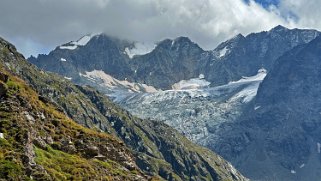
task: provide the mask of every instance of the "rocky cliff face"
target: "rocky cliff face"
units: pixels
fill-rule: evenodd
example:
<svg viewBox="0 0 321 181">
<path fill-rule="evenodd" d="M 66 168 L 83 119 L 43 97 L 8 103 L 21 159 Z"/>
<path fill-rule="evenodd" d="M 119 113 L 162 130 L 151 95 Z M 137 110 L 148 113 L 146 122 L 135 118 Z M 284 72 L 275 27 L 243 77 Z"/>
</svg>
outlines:
<svg viewBox="0 0 321 181">
<path fill-rule="evenodd" d="M 253 103 L 252 108 L 245 112 L 240 121 L 240 124 L 235 126 L 231 131 L 241 135 L 248 135 L 245 137 L 233 135 L 227 135 L 224 139 L 227 141 L 219 143 L 222 145 L 217 147 L 217 151 L 233 162 L 239 168 L 251 178 L 270 180 L 318 180 L 320 177 L 320 108 L 320 98 L 319 93 L 321 89 L 320 85 L 321 47 L 321 38 L 317 37 L 316 39 L 305 45 L 299 46 L 288 52 L 277 60 L 276 65 L 267 76 L 259 88 L 257 97 Z M 232 147 L 232 152 L 227 150 Z M 226 147 L 227 142 L 230 146 Z"/>
<path fill-rule="evenodd" d="M 226 84 L 230 81 L 240 80 L 243 76 L 250 76 L 255 75 L 257 70 L 264 68 L 269 71 L 274 65 L 275 60 L 288 51 L 295 47 L 295 46 L 310 42 L 312 40 L 320 33 L 314 30 L 288 29 L 282 26 L 278 26 L 266 32 L 254 33 L 250 34 L 246 37 L 239 35 L 219 45 L 212 53 L 217 56 L 212 59 L 217 61 L 218 63 L 209 62 L 205 68 L 205 77 L 214 85 Z"/>
<path fill-rule="evenodd" d="M 139 119 L 126 112 L 114 104 L 106 97 L 90 87 L 84 87 L 76 86 L 67 80 L 63 79 L 59 76 L 41 71 L 32 65 L 26 62 L 22 56 L 18 54 L 12 45 L 1 39 L 0 43 L 2 52 L 0 57 L 1 63 L 8 71 L 20 76 L 34 89 L 40 94 L 37 100 L 53 105 L 57 111 L 64 112 L 57 114 L 62 117 L 66 115 L 75 121 L 89 128 L 106 132 L 117 137 L 126 144 L 118 143 L 123 147 L 118 152 L 124 156 L 117 156 L 116 162 L 120 162 L 120 166 L 125 167 L 130 173 L 120 173 L 119 178 L 126 177 L 134 179 L 140 176 L 143 179 L 147 177 L 140 172 L 141 169 L 144 174 L 156 177 L 160 179 L 173 180 L 247 180 L 227 162 L 217 155 L 207 149 L 197 146 L 189 141 L 173 129 L 166 125 L 158 122 Z M 86 155 L 81 155 L 87 142 L 80 143 L 78 148 L 75 144 L 75 150 L 72 144 L 82 140 L 69 140 L 68 136 L 85 137 L 87 135 L 78 135 L 77 131 L 73 132 L 74 122 L 62 123 L 64 125 L 70 126 L 65 129 L 55 126 L 61 123 L 53 120 L 53 126 L 49 125 L 48 129 L 52 127 L 54 133 L 57 131 L 57 137 L 53 144 L 47 150 L 43 151 L 43 146 L 35 149 L 39 156 L 39 163 L 47 163 L 47 157 L 61 159 L 67 159 L 57 157 L 56 149 L 68 153 L 76 153 L 87 159 Z M 110 156 L 114 159 L 113 154 L 106 155 L 100 152 L 108 153 L 108 143 L 89 135 L 87 139 L 94 139 L 98 143 L 89 146 L 88 155 L 103 159 Z M 48 166 L 59 165 L 59 161 L 53 160 Z M 46 136 L 48 133 L 36 130 L 37 134 Z M 104 166 L 109 168 L 107 163 L 102 163 Z M 33 109 L 39 110 L 36 105 Z M 128 160 L 127 164 L 123 159 L 123 158 Z M 76 131 L 80 126 L 75 126 Z M 39 114 L 35 112 L 31 116 Z M 70 162 L 70 168 L 74 162 Z M 94 132 L 99 135 L 106 135 Z M 67 139 L 64 143 L 62 139 Z M 107 172 L 105 169 L 101 172 Z M 69 173 L 70 169 L 65 172 Z M 47 130 L 46 126 L 43 130 Z"/>
<path fill-rule="evenodd" d="M 314 39 L 320 32 L 312 30 L 288 29 L 282 26 L 278 26 L 267 32 L 253 33 L 245 37 L 240 34 L 229 40 L 221 44 L 212 51 L 205 51 L 196 44 L 186 37 L 182 37 L 172 40 L 167 39 L 160 42 L 155 45 L 140 45 L 134 42 L 121 40 L 104 35 L 98 35 L 88 38 L 88 42 L 76 46 L 71 43 L 63 45 L 58 47 L 47 55 L 39 55 L 37 58 L 33 57 L 28 58 L 30 62 L 45 70 L 58 73 L 68 78 L 71 78 L 75 83 L 84 84 L 87 79 L 80 75 L 96 70 L 102 70 L 107 74 L 119 80 L 127 80 L 131 82 L 142 83 L 153 86 L 157 89 L 171 89 L 172 85 L 182 80 L 186 80 L 199 77 L 200 74 L 214 86 L 226 84 L 231 81 L 235 81 L 240 79 L 244 76 L 251 76 L 255 75 L 257 70 L 263 68 L 270 70 L 277 58 L 287 51 L 298 45 L 306 43 Z M 78 42 L 82 42 L 81 38 Z"/>
</svg>

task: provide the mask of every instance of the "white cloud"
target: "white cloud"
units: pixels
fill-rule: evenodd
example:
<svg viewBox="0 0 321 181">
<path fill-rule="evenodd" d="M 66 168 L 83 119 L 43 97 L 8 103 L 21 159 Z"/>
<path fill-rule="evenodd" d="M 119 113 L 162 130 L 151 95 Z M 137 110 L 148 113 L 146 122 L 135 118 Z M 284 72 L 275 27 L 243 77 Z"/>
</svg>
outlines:
<svg viewBox="0 0 321 181">
<path fill-rule="evenodd" d="M 310 1 L 296 0 L 284 0 L 281 4 L 281 10 L 273 6 L 267 9 L 263 8 L 252 0 L 247 4 L 242 0 L 157 0 L 27 0 L 6 0 L 0 2 L 0 35 L 16 43 L 18 49 L 22 50 L 26 56 L 35 53 L 30 51 L 30 45 L 35 44 L 52 49 L 56 46 L 63 43 L 80 38 L 83 34 L 102 32 L 115 36 L 149 43 L 161 40 L 165 38 L 174 38 L 178 36 L 188 36 L 202 47 L 206 49 L 214 49 L 217 44 L 239 33 L 246 34 L 264 30 L 268 30 L 279 24 L 292 27 L 296 26 L 293 18 L 287 16 L 290 10 L 300 17 L 298 24 L 305 27 L 321 27 L 321 22 L 317 21 L 319 16 L 314 17 L 313 14 L 318 14 L 319 11 L 308 11 L 318 8 L 321 2 L 316 5 L 311 4 Z M 40 46 L 35 47 L 39 53 L 43 53 L 43 48 L 39 48 Z M 21 44 L 22 41 L 14 41 L 17 39 L 33 42 Z"/>
<path fill-rule="evenodd" d="M 280 4 L 280 10 L 283 14 L 285 16 L 289 18 L 294 18 L 296 21 L 295 26 L 297 27 L 304 28 L 308 28 L 321 29 L 321 20 L 320 22 L 321 13 L 320 9 L 321 5 L 321 1 L 319 0 L 307 0 L 309 1 L 303 0 L 282 0 Z"/>
</svg>

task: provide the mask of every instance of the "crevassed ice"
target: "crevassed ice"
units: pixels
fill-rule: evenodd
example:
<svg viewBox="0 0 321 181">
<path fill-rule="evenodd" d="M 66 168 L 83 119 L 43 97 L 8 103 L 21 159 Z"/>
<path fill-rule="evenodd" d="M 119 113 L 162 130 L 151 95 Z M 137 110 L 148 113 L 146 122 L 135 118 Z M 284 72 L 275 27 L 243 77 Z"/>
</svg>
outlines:
<svg viewBox="0 0 321 181">
<path fill-rule="evenodd" d="M 211 144 L 215 141 L 219 132 L 221 124 L 234 121 L 240 116 L 244 107 L 243 106 L 248 104 L 256 95 L 259 85 L 266 75 L 266 71 L 264 69 L 260 69 L 256 75 L 249 77 L 244 77 L 241 79 L 221 86 L 211 87 L 205 87 L 197 89 L 167 90 L 153 93 L 135 94 L 118 101 L 119 104 L 136 116 L 143 118 L 148 118 L 163 121 L 167 124 L 175 128 L 182 133 L 189 139 L 204 146 Z M 185 88 L 189 87 L 196 82 L 198 87 L 200 81 L 206 81 L 201 74 L 198 78 L 178 82 L 182 83 L 180 88 L 189 83 Z"/>
</svg>

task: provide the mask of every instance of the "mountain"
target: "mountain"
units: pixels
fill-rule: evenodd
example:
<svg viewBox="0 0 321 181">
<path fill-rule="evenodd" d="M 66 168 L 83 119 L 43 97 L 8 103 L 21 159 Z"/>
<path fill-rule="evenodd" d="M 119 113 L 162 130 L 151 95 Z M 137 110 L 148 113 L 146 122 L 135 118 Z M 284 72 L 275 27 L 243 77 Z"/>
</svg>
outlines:
<svg viewBox="0 0 321 181">
<path fill-rule="evenodd" d="M 320 166 L 318 152 L 321 144 L 318 133 L 319 129 L 318 121 L 320 116 L 318 94 L 319 68 L 320 36 L 312 41 L 297 46 L 282 55 L 271 64 L 267 72 L 260 70 L 255 76 L 244 77 L 237 81 L 233 81 L 224 85 L 194 89 L 161 91 L 154 93 L 139 93 L 116 101 L 123 107 L 135 115 L 144 118 L 152 118 L 167 123 L 178 130 L 194 142 L 207 147 L 218 153 L 231 162 L 246 176 L 254 180 L 318 180 Z M 277 27 L 268 32 L 259 33 L 261 35 L 267 35 L 273 31 L 285 33 L 281 37 L 290 36 L 292 32 L 281 27 Z M 266 51 L 276 51 L 285 44 L 277 43 Z M 237 39 L 244 39 L 240 34 Z M 240 55 L 239 60 L 244 56 Z M 226 57 L 227 61 L 232 61 Z"/>
<path fill-rule="evenodd" d="M 5 180 L 112 180 L 147 180 L 152 178 L 143 174 L 136 164 L 134 154 L 124 144 L 121 140 L 112 135 L 98 132 L 79 125 L 62 113 L 53 103 L 42 97 L 8 68 L 11 61 L 20 61 L 21 56 L 16 53 L 12 46 L 0 39 L 0 129 L 0 179 Z"/>
<path fill-rule="evenodd" d="M 275 60 L 284 53 L 289 50 L 298 45 L 306 43 L 314 39 L 320 33 L 314 30 L 288 29 L 282 26 L 278 26 L 267 32 L 253 33 L 245 37 L 240 34 L 229 40 L 220 44 L 218 47 L 210 51 L 205 51 L 187 37 L 179 37 L 173 40 L 167 39 L 159 42 L 154 45 L 148 45 L 140 43 L 117 39 L 103 34 L 92 36 L 86 36 L 75 42 L 72 42 L 59 46 L 47 55 L 40 55 L 37 57 L 30 57 L 28 60 L 42 69 L 60 74 L 78 84 L 90 84 L 103 90 L 108 90 L 104 93 L 109 93 L 113 87 L 92 81 L 89 75 L 101 70 L 108 76 L 110 76 L 120 81 L 126 81 L 144 87 L 143 84 L 159 89 L 166 90 L 171 89 L 174 84 L 181 81 L 199 77 L 201 75 L 213 86 L 223 85 L 240 79 L 244 76 L 253 76 L 262 67 L 269 71 L 273 66 Z M 143 88 L 135 92 L 144 92 Z"/>
<path fill-rule="evenodd" d="M 320 94 L 321 87 L 320 83 L 321 53 L 321 38 L 320 36 L 309 43 L 296 47 L 279 58 L 274 67 L 268 74 L 262 83 L 259 89 L 251 109 L 243 113 L 238 125 L 230 128 L 230 131 L 235 132 L 241 136 L 227 135 L 223 138 L 224 142 L 218 143 L 216 151 L 232 162 L 247 176 L 254 179 L 277 180 L 319 180 L 321 163 L 320 156 L 321 141 L 320 108 Z M 240 135 L 247 135 L 245 138 Z M 258 110 L 253 108 L 258 106 Z"/>
<path fill-rule="evenodd" d="M 150 178 L 170 180 L 247 180 L 227 162 L 219 156 L 209 150 L 196 145 L 189 141 L 175 130 L 165 124 L 154 121 L 136 118 L 113 103 L 108 98 L 92 88 L 73 85 L 70 81 L 52 73 L 47 73 L 38 69 L 26 61 L 21 54 L 17 53 L 14 46 L 0 38 L 0 58 L 3 74 L 9 76 L 9 81 L 3 79 L 1 89 L 1 110 L 7 113 L 0 114 L 7 119 L 1 119 L 1 127 L 5 140 L 1 139 L 3 151 L 8 148 L 8 152 L 0 152 L 1 157 L 7 165 L 3 165 L 1 173 L 6 174 L 0 176 L 10 179 L 20 179 L 30 175 L 27 167 L 29 163 L 22 163 L 18 157 L 5 157 L 7 153 L 20 155 L 24 150 L 36 152 L 35 160 L 42 172 L 35 171 L 33 178 L 40 178 L 39 174 L 47 172 L 46 177 L 63 179 L 77 173 L 83 176 L 88 172 L 88 179 L 93 179 L 107 173 L 119 180 L 125 180 L 136 179 L 141 180 Z M 76 46 L 82 46 L 85 40 L 72 42 L 63 47 L 72 49 Z M 72 121 L 74 121 L 91 129 L 83 128 Z M 111 167 L 107 159 L 116 162 Z M 74 164 L 79 165 L 80 169 L 72 169 Z M 17 83 L 10 81 L 14 79 L 19 79 Z M 104 161 L 96 161 L 93 156 Z M 29 141 L 28 133 L 33 134 Z M 31 142 L 35 144 L 24 144 L 27 138 L 27 143 Z M 13 173 L 14 169 L 22 171 Z M 9 99 L 7 94 L 13 94 Z M 17 134 L 20 130 L 23 134 Z M 26 145 L 25 149 L 20 148 Z M 16 107 L 12 111 L 11 107 Z M 21 112 L 25 109 L 29 110 Z"/>
<path fill-rule="evenodd" d="M 181 37 L 174 40 L 166 40 L 159 42 L 156 46 L 149 46 L 148 51 L 135 51 L 144 53 L 133 55 L 130 50 L 135 49 L 136 44 L 130 48 L 119 49 L 119 54 L 124 55 L 124 61 L 132 72 L 122 77 L 104 70 L 98 67 L 91 69 L 82 66 L 86 71 L 82 72 L 78 70 L 79 77 L 70 79 L 76 83 L 90 85 L 111 97 L 117 103 L 138 117 L 163 122 L 175 128 L 194 142 L 207 147 L 217 152 L 233 163 L 249 178 L 260 180 L 290 180 L 302 178 L 291 172 L 296 172 L 280 160 L 287 157 L 285 152 L 279 153 L 279 159 L 264 160 L 265 156 L 260 140 L 265 138 L 265 132 L 260 129 L 264 124 L 251 125 L 250 122 L 255 122 L 256 118 L 248 118 L 254 113 L 261 110 L 261 104 L 255 104 L 256 97 L 260 95 L 258 89 L 266 74 L 268 75 L 284 60 L 279 57 L 298 46 L 304 46 L 320 34 L 317 30 L 288 29 L 280 25 L 268 31 L 254 33 L 244 36 L 240 34 L 222 43 L 212 51 L 205 51 L 187 38 Z M 56 69 L 61 66 L 56 63 L 62 56 L 53 57 L 59 47 L 48 55 L 40 55 L 36 58 L 32 57 L 29 61 L 46 70 L 57 72 Z M 70 51 L 74 52 L 86 49 L 87 44 Z M 45 66 L 53 61 L 51 70 Z M 271 102 L 267 95 L 262 101 Z M 63 71 L 61 75 L 65 76 L 70 71 Z M 268 148 L 266 152 L 277 152 Z M 105 57 L 104 61 L 109 62 L 109 57 Z M 97 59 L 89 59 L 96 63 Z M 111 38 L 105 35 L 99 35 L 107 38 Z M 130 85 L 134 85 L 134 91 Z M 68 49 L 66 55 L 70 54 Z M 267 121 L 266 125 L 271 126 Z M 278 138 L 274 138 L 275 143 Z"/>
<path fill-rule="evenodd" d="M 219 45 L 213 52 L 214 55 L 213 60 L 217 60 L 218 63 L 213 63 L 210 61 L 205 67 L 204 72 L 205 78 L 213 84 L 211 85 L 218 85 L 225 84 L 231 81 L 239 80 L 244 76 L 251 76 L 256 74 L 257 70 L 263 67 L 268 71 L 274 66 L 274 62 L 282 55 L 296 46 L 310 42 L 321 33 L 315 30 L 295 29 L 290 29 L 280 26 L 278 26 L 266 32 L 266 31 L 258 33 L 251 33 L 245 37 L 240 34 L 233 38 Z M 215 58 L 215 56 L 220 58 Z"/>
</svg>

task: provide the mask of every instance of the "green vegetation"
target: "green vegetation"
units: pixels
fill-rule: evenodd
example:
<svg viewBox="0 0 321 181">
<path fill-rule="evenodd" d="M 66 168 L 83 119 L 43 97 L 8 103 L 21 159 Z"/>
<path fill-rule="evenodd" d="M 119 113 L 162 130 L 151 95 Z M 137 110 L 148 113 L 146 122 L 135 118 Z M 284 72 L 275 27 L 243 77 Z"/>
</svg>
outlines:
<svg viewBox="0 0 321 181">
<path fill-rule="evenodd" d="M 126 158 L 132 159 L 131 153 L 119 139 L 105 133 L 98 132 L 94 130 L 84 127 L 76 123 L 65 115 L 51 102 L 40 100 L 39 95 L 29 86 L 25 82 L 14 75 L 0 64 L 0 75 L 8 75 L 8 81 L 4 82 L 0 80 L 5 86 L 6 91 L 4 95 L 0 97 L 0 132 L 4 134 L 5 138 L 0 140 L 0 180 L 33 180 L 31 179 L 42 180 L 133 180 L 138 178 L 145 179 L 141 172 L 135 166 L 129 170 L 125 167 L 123 162 L 118 162 L 117 158 L 121 155 Z M 102 160 L 98 160 L 88 154 L 88 144 L 98 149 L 104 149 L 109 150 L 109 155 L 104 155 Z"/>
<path fill-rule="evenodd" d="M 122 176 L 126 177 L 127 173 L 123 170 L 116 168 L 118 164 L 114 162 L 106 162 L 100 161 L 96 159 L 88 160 L 81 157 L 77 155 L 73 155 L 57 150 L 52 149 L 51 147 L 47 147 L 47 151 L 36 147 L 35 149 L 36 155 L 36 163 L 41 165 L 47 170 L 48 174 L 52 176 L 56 180 L 91 180 L 99 178 L 103 178 L 107 180 L 113 176 Z"/>
<path fill-rule="evenodd" d="M 0 37 L 0 49 L 6 46 L 8 51 L 13 53 L 0 53 L 0 72 L 9 76 L 8 82 L 4 82 L 6 91 L 5 95 L 0 97 L 0 132 L 5 134 L 5 139 L 0 141 L 0 162 L 3 163 L 1 179 L 10 180 L 26 180 L 30 178 L 48 180 L 78 180 L 82 179 L 89 180 L 144 180 L 149 177 L 143 175 L 141 169 L 145 173 L 155 176 L 150 180 L 188 180 L 192 178 L 196 180 L 234 180 L 229 171 L 227 163 L 216 155 L 209 151 L 193 144 L 177 132 L 164 124 L 153 121 L 138 119 L 114 104 L 108 99 L 93 89 L 76 86 L 54 74 L 43 72 L 27 62 L 15 51 L 14 47 L 4 41 Z M 16 75 L 18 75 L 25 80 L 19 79 Z M 96 154 L 100 160 L 95 159 Z M 102 130 L 110 134 L 103 133 Z M 18 171 L 13 173 L 13 169 Z"/>
<path fill-rule="evenodd" d="M 22 166 L 19 164 L 13 161 L 5 160 L 1 159 L 0 162 L 0 178 L 4 178 L 10 180 L 19 180 L 20 177 L 21 179 L 20 175 L 22 175 Z"/>
</svg>

